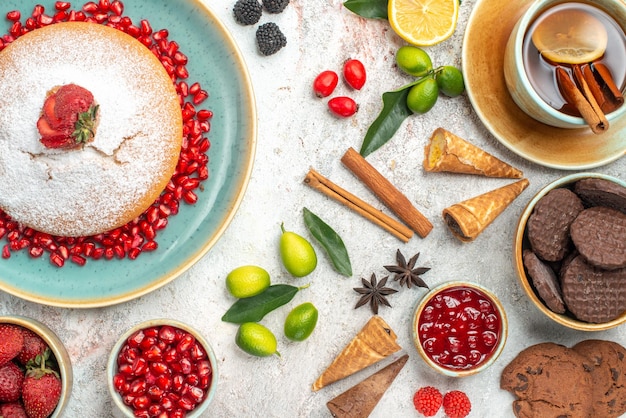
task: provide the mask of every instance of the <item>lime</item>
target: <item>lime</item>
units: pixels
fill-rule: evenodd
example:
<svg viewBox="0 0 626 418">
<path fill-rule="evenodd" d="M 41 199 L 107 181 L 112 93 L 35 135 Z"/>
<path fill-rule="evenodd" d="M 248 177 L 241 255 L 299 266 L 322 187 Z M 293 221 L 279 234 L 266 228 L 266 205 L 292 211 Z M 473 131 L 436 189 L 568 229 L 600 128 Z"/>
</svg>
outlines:
<svg viewBox="0 0 626 418">
<path fill-rule="evenodd" d="M 237 298 L 247 298 L 261 293 L 270 286 L 270 277 L 268 272 L 264 269 L 260 267 L 252 265 L 245 265 L 234 269 L 226 276 L 226 286 L 230 293 Z"/>
<path fill-rule="evenodd" d="M 423 49 L 412 46 L 401 46 L 396 53 L 396 62 L 399 68 L 408 74 L 417 77 L 425 76 L 428 72 L 432 70 L 432 62 L 430 56 Z"/>
<path fill-rule="evenodd" d="M 285 320 L 284 329 L 285 336 L 291 340 L 296 341 L 302 341 L 308 338 L 316 327 L 318 316 L 318 311 L 312 303 L 306 302 L 294 308 L 288 315 Z"/>
<path fill-rule="evenodd" d="M 289 273 L 296 277 L 302 277 L 308 275 L 316 268 L 317 262 L 317 257 L 314 249 L 310 243 L 304 238 L 296 233 L 285 230 L 281 223 L 281 228 L 282 232 L 279 245 L 281 259 L 285 267 Z"/>
<path fill-rule="evenodd" d="M 461 94 L 465 89 L 463 76 L 460 70 L 453 66 L 443 66 L 440 70 L 436 72 L 435 77 L 440 91 L 444 94 L 450 97 L 455 97 Z"/>
<path fill-rule="evenodd" d="M 277 351 L 277 341 L 274 335 L 269 329 L 262 325 L 254 322 L 248 322 L 240 325 L 240 326 L 236 335 L 236 344 L 245 352 L 254 356 L 265 357 L 275 354 L 280 355 Z"/>
<path fill-rule="evenodd" d="M 407 105 L 413 113 L 422 114 L 428 112 L 436 103 L 438 96 L 438 87 L 437 83 L 433 77 L 430 76 L 423 79 L 417 84 L 410 88 L 407 98 Z"/>
</svg>

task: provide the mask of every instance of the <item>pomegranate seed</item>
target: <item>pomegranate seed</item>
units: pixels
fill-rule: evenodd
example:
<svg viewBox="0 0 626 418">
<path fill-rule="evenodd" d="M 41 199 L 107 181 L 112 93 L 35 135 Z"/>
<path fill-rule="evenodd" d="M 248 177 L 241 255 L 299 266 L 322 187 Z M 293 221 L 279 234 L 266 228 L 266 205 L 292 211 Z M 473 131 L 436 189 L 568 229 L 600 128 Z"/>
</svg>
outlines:
<svg viewBox="0 0 626 418">
<path fill-rule="evenodd" d="M 193 96 L 193 103 L 196 105 L 200 104 L 208 98 L 208 93 L 204 90 L 200 90 L 198 93 Z"/>
<path fill-rule="evenodd" d="M 124 8 L 124 4 L 120 1 L 116 0 L 112 2 L 111 3 L 110 8 L 111 12 L 115 15 L 120 16 L 122 15 Z"/>
<path fill-rule="evenodd" d="M 7 12 L 6 17 L 9 21 L 17 21 L 21 19 L 21 12 L 18 10 L 14 10 Z"/>
<path fill-rule="evenodd" d="M 181 65 L 179 65 L 175 67 L 175 75 L 179 78 L 184 79 L 188 78 L 189 75 L 187 70 L 185 66 Z"/>
<path fill-rule="evenodd" d="M 56 10 L 63 11 L 64 11 L 70 8 L 71 4 L 70 2 L 58 1 L 56 1 L 54 6 Z"/>
<path fill-rule="evenodd" d="M 39 4 L 38 4 L 34 6 L 33 11 L 30 15 L 34 18 L 36 18 L 42 14 L 43 14 L 45 9 L 43 5 Z"/>
<path fill-rule="evenodd" d="M 184 396 L 177 402 L 178 406 L 187 411 L 193 410 L 194 409 L 196 404 L 193 400 L 188 397 Z"/>
<path fill-rule="evenodd" d="M 72 255 L 70 259 L 71 259 L 71 261 L 80 266 L 84 266 L 86 262 L 86 259 L 83 257 L 79 255 Z"/>
<path fill-rule="evenodd" d="M 197 202 L 198 198 L 196 194 L 193 191 L 189 190 L 185 192 L 184 192 L 183 196 L 182 196 L 186 203 L 190 204 L 194 204 Z"/>
<path fill-rule="evenodd" d="M 10 249 L 8 244 L 7 244 L 3 246 L 2 253 L 2 258 L 7 259 L 11 257 L 11 254 Z"/>
<path fill-rule="evenodd" d="M 45 26 L 54 23 L 53 17 L 45 14 L 40 14 L 42 15 L 38 16 L 37 21 L 40 26 Z"/>
<path fill-rule="evenodd" d="M 83 11 L 90 14 L 95 13 L 98 11 L 98 5 L 94 2 L 90 1 L 90 2 L 85 3 L 82 8 Z"/>
<path fill-rule="evenodd" d="M 213 114 L 210 110 L 202 109 L 197 112 L 197 117 L 200 121 L 204 121 L 209 119 L 211 118 Z"/>
<path fill-rule="evenodd" d="M 147 20 L 143 19 L 140 21 L 141 33 L 143 35 L 151 35 L 152 33 L 152 28 L 150 24 Z"/>
<path fill-rule="evenodd" d="M 99 0 L 98 7 L 101 12 L 106 12 L 108 11 L 110 7 L 110 3 L 109 0 Z"/>
<path fill-rule="evenodd" d="M 65 259 L 60 255 L 56 252 L 54 252 L 50 254 L 50 260 L 52 264 L 58 266 L 58 267 L 62 267 L 64 265 L 65 261 Z"/>
<path fill-rule="evenodd" d="M 43 255 L 44 251 L 45 250 L 41 247 L 35 246 L 37 247 L 31 247 L 29 250 L 29 255 L 34 258 L 37 258 Z"/>
<path fill-rule="evenodd" d="M 145 380 L 139 378 L 137 379 L 136 379 L 131 383 L 129 388 L 129 392 L 134 395 L 142 395 L 146 392 L 146 388 L 147 389 Z"/>
</svg>

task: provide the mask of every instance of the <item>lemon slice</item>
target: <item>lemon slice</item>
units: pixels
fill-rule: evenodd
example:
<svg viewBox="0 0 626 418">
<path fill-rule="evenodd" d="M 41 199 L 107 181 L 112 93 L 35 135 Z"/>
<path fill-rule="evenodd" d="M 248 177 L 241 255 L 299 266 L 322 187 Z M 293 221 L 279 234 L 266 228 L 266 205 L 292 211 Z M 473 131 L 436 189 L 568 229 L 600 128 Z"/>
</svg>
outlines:
<svg viewBox="0 0 626 418">
<path fill-rule="evenodd" d="M 606 50 L 608 39 L 607 31 L 602 22 L 586 12 L 579 10 L 562 10 L 548 15 L 538 23 L 532 35 L 533 43 L 543 57 L 555 63 L 580 64 L 591 62 L 601 57 Z"/>
<path fill-rule="evenodd" d="M 454 32 L 457 24 L 458 14 L 458 0 L 389 0 L 388 7 L 388 18 L 391 26 L 398 35 L 409 43 L 418 46 L 429 46 L 437 44 L 450 37 Z"/>
</svg>

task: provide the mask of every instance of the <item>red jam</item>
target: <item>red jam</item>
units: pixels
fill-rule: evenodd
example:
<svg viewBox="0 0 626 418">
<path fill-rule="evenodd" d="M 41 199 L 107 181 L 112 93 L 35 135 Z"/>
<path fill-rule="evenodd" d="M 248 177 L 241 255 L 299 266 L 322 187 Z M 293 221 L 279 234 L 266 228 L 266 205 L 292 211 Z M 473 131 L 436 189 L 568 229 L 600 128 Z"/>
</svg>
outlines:
<svg viewBox="0 0 626 418">
<path fill-rule="evenodd" d="M 435 363 L 444 368 L 456 371 L 476 368 L 491 358 L 502 336 L 502 319 L 493 301 L 481 291 L 470 287 L 456 286 L 441 290 L 427 302 L 419 316 L 417 333 L 420 345 L 428 357 Z"/>
</svg>

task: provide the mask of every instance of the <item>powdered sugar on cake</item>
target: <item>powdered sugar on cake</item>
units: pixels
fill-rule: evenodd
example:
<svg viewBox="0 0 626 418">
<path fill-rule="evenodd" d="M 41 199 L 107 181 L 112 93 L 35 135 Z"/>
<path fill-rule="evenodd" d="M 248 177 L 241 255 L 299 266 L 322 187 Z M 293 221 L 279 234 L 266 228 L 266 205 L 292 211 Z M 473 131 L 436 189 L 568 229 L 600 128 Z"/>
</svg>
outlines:
<svg viewBox="0 0 626 418">
<path fill-rule="evenodd" d="M 107 231 L 128 222 L 124 217 L 133 212 L 136 217 L 159 195 L 173 171 L 172 155 L 177 156 L 180 149 L 181 129 L 180 109 L 175 89 L 164 70 L 155 73 L 154 63 L 160 63 L 145 47 L 131 37 L 105 36 L 115 29 L 88 23 L 63 23 L 40 29 L 20 38 L 0 53 L 0 207 L 16 220 L 35 229 L 57 235 L 82 236 Z M 99 106 L 99 118 L 95 140 L 74 150 L 48 149 L 41 144 L 36 124 L 47 93 L 54 87 L 72 83 L 90 90 Z M 61 30 L 53 26 L 70 25 Z M 147 193 L 151 201 L 145 202 Z"/>
</svg>

